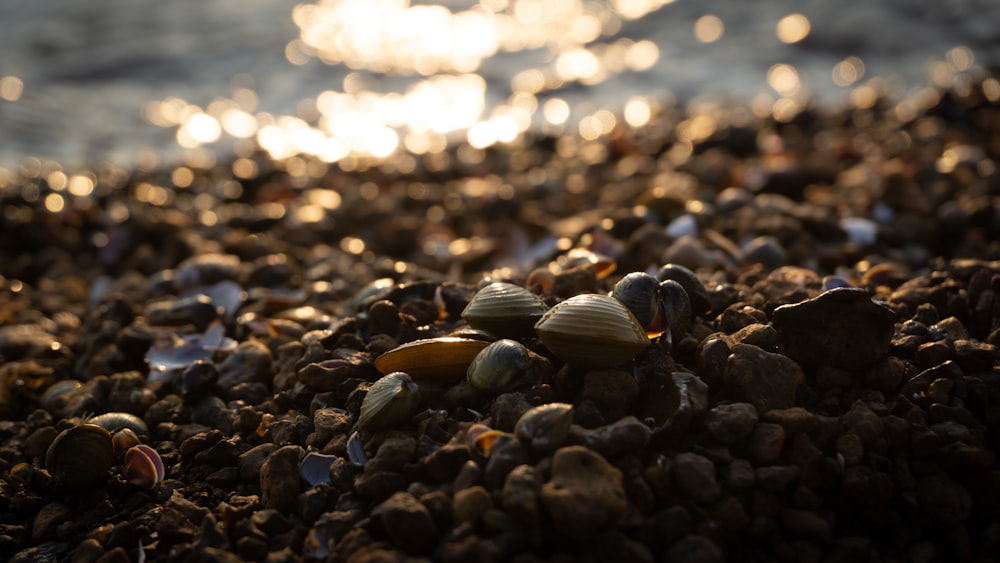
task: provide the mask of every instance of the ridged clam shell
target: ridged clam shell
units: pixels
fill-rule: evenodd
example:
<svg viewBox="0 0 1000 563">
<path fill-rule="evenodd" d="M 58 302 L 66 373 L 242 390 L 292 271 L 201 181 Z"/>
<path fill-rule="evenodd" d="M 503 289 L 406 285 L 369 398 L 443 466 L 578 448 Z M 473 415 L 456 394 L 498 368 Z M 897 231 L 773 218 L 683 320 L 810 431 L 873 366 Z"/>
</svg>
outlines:
<svg viewBox="0 0 1000 563">
<path fill-rule="evenodd" d="M 514 284 L 503 282 L 494 282 L 482 288 L 476 293 L 462 312 L 462 316 L 472 327 L 488 331 L 498 336 L 516 338 L 529 335 L 532 327 L 548 308 L 541 298 L 525 288 Z"/>
<path fill-rule="evenodd" d="M 105 479 L 114 462 L 114 452 L 111 434 L 104 428 L 91 424 L 82 424 L 62 431 L 53 441 L 47 451 L 45 464 L 54 482 L 58 487 L 71 490 L 86 490 L 97 486 Z"/>
<path fill-rule="evenodd" d="M 127 428 L 131 430 L 140 436 L 150 436 L 148 427 L 144 421 L 139 417 L 133 414 L 125 412 L 108 412 L 88 419 L 87 423 L 99 426 L 112 433 Z"/>
<path fill-rule="evenodd" d="M 358 422 L 359 429 L 373 430 L 390 427 L 403 422 L 411 417 L 419 404 L 420 396 L 418 388 L 409 375 L 402 372 L 395 372 L 382 377 L 373 384 L 362 402 Z"/>
<path fill-rule="evenodd" d="M 490 343 L 484 341 L 452 337 L 440 337 L 438 338 L 417 340 L 399 346 L 379 356 L 374 362 L 376 368 L 384 374 L 402 371 L 408 373 L 414 380 L 430 380 L 445 383 L 454 383 L 465 377 L 469 365 L 477 354 Z"/>
<path fill-rule="evenodd" d="M 551 308 L 534 327 L 545 346 L 555 355 L 568 363 L 596 367 L 607 367 L 627 362 L 648 346 L 650 342 L 644 329 L 629 310 L 619 301 L 606 295 L 596 294 L 582 294 L 570 298 Z"/>
<path fill-rule="evenodd" d="M 503 339 L 492 343 L 478 353 L 468 367 L 467 376 L 469 382 L 474 388 L 490 391 L 501 391 L 507 388 L 527 371 L 530 365 L 529 352 L 525 346 L 515 340 Z"/>
</svg>

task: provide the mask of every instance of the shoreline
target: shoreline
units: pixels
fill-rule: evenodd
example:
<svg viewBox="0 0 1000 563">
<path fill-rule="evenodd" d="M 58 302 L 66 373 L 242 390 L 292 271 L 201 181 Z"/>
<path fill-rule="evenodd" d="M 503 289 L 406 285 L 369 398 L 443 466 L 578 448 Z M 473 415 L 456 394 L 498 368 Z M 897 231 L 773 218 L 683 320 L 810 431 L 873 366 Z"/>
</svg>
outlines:
<svg viewBox="0 0 1000 563">
<path fill-rule="evenodd" d="M 349 171 L 300 156 L 273 162 L 263 152 L 206 167 L 25 176 L 0 187 L 4 218 L 0 243 L 0 513 L 0 553 L 12 560 L 158 561 L 170 558 L 358 561 L 373 560 L 610 560 L 624 553 L 640 562 L 698 556 L 698 561 L 990 558 L 1000 544 L 998 433 L 1000 317 L 1000 173 L 1000 82 L 986 77 L 965 92 L 941 91 L 913 107 L 874 98 L 848 112 L 791 111 L 778 120 L 707 113 L 659 115 L 640 129 L 617 128 L 595 140 L 539 134 L 514 144 L 478 149 L 462 146 Z M 525 283 L 534 268 L 548 269 L 555 285 L 532 287 L 550 308 L 579 293 L 607 293 L 628 272 L 654 272 L 675 263 L 695 273 L 710 305 L 692 312 L 689 327 L 626 360 L 594 369 L 555 354 L 531 329 L 512 333 L 538 359 L 507 389 L 482 392 L 460 377 L 443 383 L 416 377 L 422 414 L 352 436 L 365 398 L 382 375 L 375 360 L 403 344 L 469 329 L 463 308 L 490 281 Z M 70 486 L 48 455 L 58 435 L 104 412 L 130 412 L 147 428 L 139 438 L 162 458 L 166 475 L 135 485 L 117 457 L 87 486 Z M 573 424 L 561 432 L 543 429 L 551 450 L 518 436 L 514 425 L 532 406 L 570 404 Z M 559 261 L 575 248 L 614 259 L 616 270 L 605 277 L 592 264 Z M 300 462 L 321 455 L 326 471 L 300 476 Z"/>
</svg>

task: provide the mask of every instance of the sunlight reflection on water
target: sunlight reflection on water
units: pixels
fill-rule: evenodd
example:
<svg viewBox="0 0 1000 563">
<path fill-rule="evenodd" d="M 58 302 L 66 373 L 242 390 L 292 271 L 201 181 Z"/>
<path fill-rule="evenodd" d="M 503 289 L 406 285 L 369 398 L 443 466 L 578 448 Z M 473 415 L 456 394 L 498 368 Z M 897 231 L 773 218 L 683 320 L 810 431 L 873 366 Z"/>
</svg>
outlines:
<svg viewBox="0 0 1000 563">
<path fill-rule="evenodd" d="M 437 3 L 411 3 L 406 0 L 317 0 L 313 3 L 219 2 L 204 7 L 203 20 L 185 21 L 164 5 L 141 0 L 122 5 L 115 0 L 100 0 L 115 7 L 123 29 L 107 17 L 112 33 L 70 37 L 71 28 L 28 6 L 22 17 L 39 19 L 40 34 L 10 18 L 0 26 L 15 49 L 10 64 L 0 68 L 0 131 L 15 141 L 0 149 L 0 166 L 7 166 L 33 152 L 42 158 L 65 158 L 70 169 L 105 159 L 128 165 L 153 166 L 171 161 L 170 151 L 141 128 L 153 125 L 192 161 L 207 163 L 234 154 L 238 162 L 258 146 L 278 160 L 308 154 L 326 163 L 383 158 L 401 153 L 438 154 L 453 142 L 464 142 L 478 149 L 514 141 L 529 128 L 594 140 L 622 125 L 641 127 L 675 102 L 700 104 L 711 96 L 745 101 L 759 116 L 790 117 L 814 100 L 859 105 L 882 93 L 904 98 L 897 111 L 902 119 L 927 101 L 923 81 L 937 87 L 962 87 L 1000 52 L 984 15 L 957 15 L 941 4 L 921 2 L 904 10 L 892 2 L 845 2 L 836 6 L 816 0 L 789 6 L 782 3 L 678 2 L 671 0 L 447 0 Z M 693 139 L 703 135 L 705 118 L 684 121 Z M 30 66 L 48 52 L 57 54 L 52 67 Z M 70 55 L 74 40 L 90 48 L 77 60 Z M 973 2 L 976 12 L 1000 13 L 991 3 Z M 280 59 L 253 66 L 254 60 L 274 51 Z M 61 169 L 51 162 L 29 166 L 41 170 Z M 148 19 L 129 16 L 149 8 Z M 139 125 L 130 104 L 138 105 Z M 137 21 L 162 28 L 145 29 Z"/>
</svg>

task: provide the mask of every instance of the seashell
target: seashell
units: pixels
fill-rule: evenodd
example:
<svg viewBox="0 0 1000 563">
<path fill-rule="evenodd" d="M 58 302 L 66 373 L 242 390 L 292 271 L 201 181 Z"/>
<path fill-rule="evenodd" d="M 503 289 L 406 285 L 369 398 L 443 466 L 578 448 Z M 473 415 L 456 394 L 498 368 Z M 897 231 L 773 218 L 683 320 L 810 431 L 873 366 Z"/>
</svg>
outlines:
<svg viewBox="0 0 1000 563">
<path fill-rule="evenodd" d="M 660 335 L 665 330 L 665 320 L 661 305 L 662 301 L 659 291 L 660 282 L 654 276 L 641 272 L 633 272 L 628 274 L 616 283 L 610 295 L 624 304 L 646 330 L 648 336 L 652 338 Z"/>
<path fill-rule="evenodd" d="M 668 329 L 668 344 L 683 337 L 690 330 L 691 318 L 691 305 L 688 294 L 681 284 L 674 280 L 666 280 L 660 283 L 659 292 L 662 298 L 662 309 Z"/>
<path fill-rule="evenodd" d="M 630 360 L 650 344 L 645 330 L 632 313 L 619 301 L 606 295 L 594 294 L 582 294 L 570 298 L 553 307 L 534 326 L 544 345 L 556 356 L 569 363 L 597 367 L 613 366 Z"/>
<path fill-rule="evenodd" d="M 541 455 L 552 452 L 562 445 L 569 433 L 573 418 L 572 413 L 572 405 L 565 403 L 549 403 L 529 409 L 518 420 L 515 426 L 515 436 L 521 440 L 534 452 Z"/>
<path fill-rule="evenodd" d="M 321 483 L 331 483 L 331 478 L 330 471 L 331 467 L 338 456 L 334 455 L 322 454 L 315 452 L 309 452 L 301 460 L 299 466 L 300 475 L 311 487 Z"/>
<path fill-rule="evenodd" d="M 46 389 L 41 398 L 41 404 L 47 410 L 52 411 L 57 409 L 64 397 L 82 386 L 81 382 L 73 379 L 64 379 L 55 382 Z"/>
<path fill-rule="evenodd" d="M 430 380 L 445 383 L 454 383 L 465 377 L 469 365 L 477 354 L 489 344 L 485 341 L 452 337 L 441 337 L 437 338 L 417 340 L 399 346 L 377 357 L 373 363 L 382 374 L 404 371 L 416 380 Z"/>
<path fill-rule="evenodd" d="M 474 328 L 485 330 L 501 337 L 517 338 L 530 334 L 530 330 L 548 308 L 542 299 L 524 287 L 504 282 L 494 282 L 480 289 L 473 297 L 460 315 Z"/>
<path fill-rule="evenodd" d="M 501 391 L 507 389 L 514 382 L 526 373 L 530 365 L 529 351 L 525 346 L 515 340 L 503 339 L 492 343 L 478 353 L 468 367 L 467 376 L 469 383 L 475 388 L 488 391 Z"/>
<path fill-rule="evenodd" d="M 86 423 L 63 430 L 52 442 L 46 453 L 45 465 L 57 487 L 72 490 L 86 490 L 97 486 L 105 479 L 115 460 L 111 434 L 100 426 Z"/>
<path fill-rule="evenodd" d="M 162 460 L 156 449 L 144 444 L 139 444 L 130 448 L 125 452 L 122 468 L 123 476 L 127 482 L 143 488 L 150 489 L 162 481 L 165 475 L 165 468 Z"/>
<path fill-rule="evenodd" d="M 598 279 L 603 279 L 613 273 L 617 267 L 615 260 L 608 256 L 583 248 L 574 248 L 565 254 L 557 258 L 556 265 L 563 270 L 567 270 L 580 267 L 592 267 L 594 272 Z"/>
<path fill-rule="evenodd" d="M 366 463 L 367 460 L 363 444 L 357 431 L 355 431 L 348 437 L 347 446 L 348 458 L 351 464 L 362 468 Z"/>
<path fill-rule="evenodd" d="M 689 298 L 692 313 L 696 315 L 704 315 L 710 312 L 712 307 L 708 293 L 704 285 L 691 270 L 681 265 L 668 263 L 661 267 L 655 276 L 658 281 L 673 280 L 677 282 L 683 287 Z"/>
<path fill-rule="evenodd" d="M 467 429 L 466 437 L 469 447 L 475 452 L 484 458 L 489 458 L 493 446 L 497 438 L 505 433 L 499 430 L 495 430 L 484 424 L 480 423 L 475 423 Z"/>
<path fill-rule="evenodd" d="M 371 387 L 362 402 L 358 419 L 358 428 L 365 430 L 374 430 L 390 427 L 408 420 L 414 413 L 420 401 L 420 394 L 418 388 L 409 375 L 403 372 L 393 372 L 377 380 Z"/>
<path fill-rule="evenodd" d="M 150 434 L 148 427 L 144 421 L 139 417 L 133 414 L 125 412 L 110 412 L 92 417 L 85 422 L 99 426 L 111 433 L 115 433 L 123 429 L 128 428 L 140 436 L 149 436 Z"/>
<path fill-rule="evenodd" d="M 113 445 L 116 456 L 122 455 L 132 447 L 141 444 L 141 440 L 137 434 L 131 428 L 122 428 L 112 434 Z"/>
</svg>

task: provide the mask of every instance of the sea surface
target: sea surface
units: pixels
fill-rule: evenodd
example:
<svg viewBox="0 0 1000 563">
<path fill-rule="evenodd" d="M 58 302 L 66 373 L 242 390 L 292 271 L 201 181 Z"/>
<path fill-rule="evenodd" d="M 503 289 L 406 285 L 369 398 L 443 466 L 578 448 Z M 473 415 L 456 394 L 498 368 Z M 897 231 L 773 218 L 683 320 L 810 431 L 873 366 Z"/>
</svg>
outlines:
<svg viewBox="0 0 1000 563">
<path fill-rule="evenodd" d="M 306 152 L 331 162 L 359 155 L 376 159 L 402 151 L 438 151 L 446 140 L 464 139 L 477 146 L 507 142 L 531 127 L 557 127 L 587 135 L 602 135 L 619 119 L 641 125 L 656 106 L 715 100 L 749 104 L 763 112 L 814 103 L 830 107 L 853 103 L 865 87 L 905 98 L 928 86 L 958 86 L 1000 64 L 1000 2 L 993 0 L 619 0 L 611 2 L 572 0 L 495 0 L 408 3 L 400 0 L 320 0 L 312 4 L 284 0 L 2 0 L 0 10 L 0 167 L 39 166 L 78 170 L 108 163 L 123 167 L 161 165 L 184 160 L 193 150 L 225 158 L 257 142 L 279 159 Z"/>
</svg>

